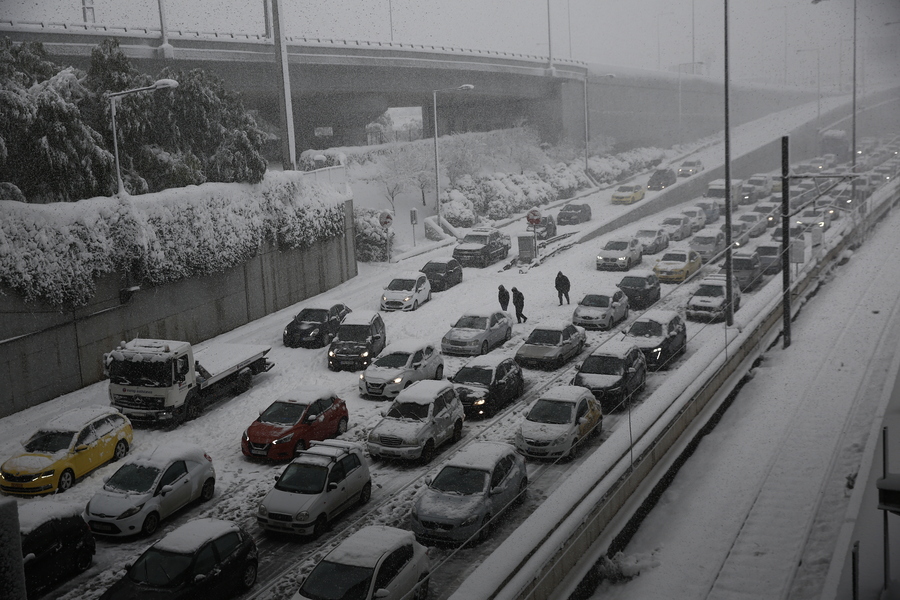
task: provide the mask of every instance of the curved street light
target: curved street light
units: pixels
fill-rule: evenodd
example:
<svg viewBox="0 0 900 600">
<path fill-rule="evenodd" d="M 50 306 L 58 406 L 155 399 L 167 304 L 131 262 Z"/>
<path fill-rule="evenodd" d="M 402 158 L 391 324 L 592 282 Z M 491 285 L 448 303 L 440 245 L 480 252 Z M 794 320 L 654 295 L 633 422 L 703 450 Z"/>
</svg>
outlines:
<svg viewBox="0 0 900 600">
<path fill-rule="evenodd" d="M 147 91 L 177 88 L 179 84 L 176 80 L 170 79 L 160 79 L 149 86 L 116 92 L 106 94 L 110 101 L 115 162 L 117 182 L 118 189 L 117 193 L 120 197 L 125 194 L 125 190 L 121 176 L 117 138 L 116 119 L 116 100 L 120 97 Z"/>
<path fill-rule="evenodd" d="M 442 92 L 467 91 L 474 89 L 474 85 L 470 84 L 464 84 L 456 87 L 433 90 L 433 106 L 434 150 L 435 180 L 436 208 L 437 221 L 438 227 L 442 229 L 441 222 L 440 197 L 439 178 L 440 180 L 438 145 L 438 123 L 437 100 L 437 93 Z"/>
</svg>

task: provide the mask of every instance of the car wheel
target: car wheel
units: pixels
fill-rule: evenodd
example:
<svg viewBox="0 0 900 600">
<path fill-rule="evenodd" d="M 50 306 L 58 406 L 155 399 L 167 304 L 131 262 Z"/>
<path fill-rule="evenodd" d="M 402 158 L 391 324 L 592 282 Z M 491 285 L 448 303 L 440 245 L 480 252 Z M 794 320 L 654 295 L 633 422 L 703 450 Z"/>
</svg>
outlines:
<svg viewBox="0 0 900 600">
<path fill-rule="evenodd" d="M 367 482 L 361 491 L 359 498 L 359 504 L 362 505 L 366 504 L 371 498 L 371 490 L 372 492 L 371 482 Z"/>
<path fill-rule="evenodd" d="M 429 439 L 425 444 L 422 451 L 421 456 L 421 462 L 424 464 L 428 464 L 433 460 L 435 451 L 434 444 L 433 440 Z"/>
<path fill-rule="evenodd" d="M 64 493 L 74 485 L 75 481 L 75 477 L 73 471 L 70 469 L 65 469 L 60 475 L 57 487 L 57 493 Z"/>
<path fill-rule="evenodd" d="M 443 377 L 443 365 L 439 365 L 436 370 L 434 379 L 437 380 L 441 380 Z"/>
<path fill-rule="evenodd" d="M 312 535 L 314 539 L 319 539 L 326 531 L 328 527 L 327 517 L 322 513 L 316 520 L 314 524 L 313 531 Z"/>
<path fill-rule="evenodd" d="M 245 591 L 251 589 L 256 582 L 258 571 L 257 563 L 253 561 L 245 565 L 240 579 L 241 588 Z"/>
<path fill-rule="evenodd" d="M 293 452 L 294 457 L 298 457 L 306 448 L 306 444 L 305 440 L 299 439 L 296 443 L 294 447 L 294 454 Z"/>
<path fill-rule="evenodd" d="M 348 428 L 348 421 L 346 417 L 342 417 L 339 421 L 336 431 L 335 436 L 336 437 L 343 434 L 347 432 Z"/>
<path fill-rule="evenodd" d="M 77 573 L 81 573 L 87 570 L 91 565 L 93 561 L 92 556 L 94 555 L 89 548 L 85 546 L 82 546 L 76 551 L 74 565 L 75 563 L 75 569 Z"/>
<path fill-rule="evenodd" d="M 215 481 L 213 478 L 209 478 L 203 484 L 199 498 L 200 502 L 207 502 L 213 498 L 215 490 Z"/>
<path fill-rule="evenodd" d="M 415 300 L 413 305 L 412 307 L 412 311 L 416 311 L 417 310 L 419 305 L 417 300 Z"/>
<path fill-rule="evenodd" d="M 483 355 L 488 353 L 489 351 L 489 346 L 487 340 L 483 341 L 481 346 L 480 353 L 481 354 Z"/>
<path fill-rule="evenodd" d="M 148 537 L 153 535 L 157 531 L 160 521 L 159 516 L 156 512 L 152 512 L 147 515 L 142 526 L 141 531 L 142 535 Z"/>
<path fill-rule="evenodd" d="M 112 461 L 113 462 L 120 460 L 125 457 L 128 453 L 129 446 L 126 440 L 123 439 L 118 441 L 114 450 Z"/>
</svg>

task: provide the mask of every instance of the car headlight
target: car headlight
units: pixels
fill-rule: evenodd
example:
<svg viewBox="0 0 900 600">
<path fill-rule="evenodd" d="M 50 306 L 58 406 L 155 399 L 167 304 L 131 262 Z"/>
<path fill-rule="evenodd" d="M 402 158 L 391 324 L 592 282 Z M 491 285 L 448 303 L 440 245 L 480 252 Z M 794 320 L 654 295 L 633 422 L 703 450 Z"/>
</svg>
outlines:
<svg viewBox="0 0 900 600">
<path fill-rule="evenodd" d="M 294 520 L 298 521 L 305 522 L 309 520 L 309 513 L 306 511 L 300 511 L 295 514 L 294 519 Z"/>
<path fill-rule="evenodd" d="M 476 513 L 466 518 L 460 522 L 460 526 L 463 527 L 470 526 L 478 521 L 478 514 Z"/>
<path fill-rule="evenodd" d="M 404 377 L 400 376 L 395 378 L 392 381 L 392 383 L 397 384 L 402 383 Z"/>
<path fill-rule="evenodd" d="M 264 504 L 260 503 L 258 507 L 258 515 L 264 517 L 268 516 L 268 511 Z"/>
<path fill-rule="evenodd" d="M 293 436 L 293 432 L 276 440 L 272 442 L 273 445 L 282 444 L 282 443 L 286 443 L 292 440 Z"/>
<path fill-rule="evenodd" d="M 144 504 L 142 504 L 132 507 L 128 509 L 118 516 L 117 519 L 124 519 L 132 516 L 139 513 L 143 509 Z"/>
</svg>

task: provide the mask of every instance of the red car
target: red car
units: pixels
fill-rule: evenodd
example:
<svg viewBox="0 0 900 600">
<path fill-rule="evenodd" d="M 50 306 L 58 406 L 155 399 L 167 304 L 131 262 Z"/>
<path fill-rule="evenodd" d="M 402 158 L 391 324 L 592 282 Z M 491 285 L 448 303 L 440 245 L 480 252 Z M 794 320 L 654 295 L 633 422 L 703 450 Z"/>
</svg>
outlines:
<svg viewBox="0 0 900 600">
<path fill-rule="evenodd" d="M 259 418 L 252 423 L 242 436 L 242 451 L 245 456 L 277 460 L 290 460 L 309 447 L 310 442 L 335 437 L 347 431 L 348 422 L 348 412 L 345 402 L 336 396 L 334 392 L 328 389 L 311 387 L 300 390 L 288 396 L 275 401 L 260 414 Z"/>
</svg>

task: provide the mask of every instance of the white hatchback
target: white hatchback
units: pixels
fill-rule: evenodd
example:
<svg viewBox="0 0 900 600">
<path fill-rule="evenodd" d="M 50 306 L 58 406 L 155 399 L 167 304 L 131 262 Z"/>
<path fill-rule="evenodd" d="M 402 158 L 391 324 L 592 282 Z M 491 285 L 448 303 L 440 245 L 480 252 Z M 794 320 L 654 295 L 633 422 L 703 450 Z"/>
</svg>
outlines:
<svg viewBox="0 0 900 600">
<path fill-rule="evenodd" d="M 84 518 L 94 533 L 111 536 L 152 535 L 157 529 L 161 520 L 166 518 L 193 501 L 205 502 L 213 498 L 215 487 L 215 472 L 211 457 L 198 446 L 183 441 L 170 441 L 148 453 L 137 455 L 126 462 L 111 476 L 87 504 L 84 513 Z"/>
</svg>

